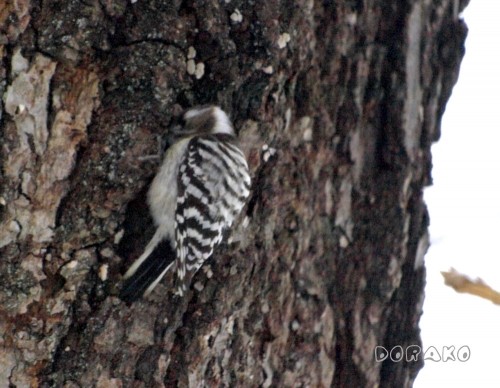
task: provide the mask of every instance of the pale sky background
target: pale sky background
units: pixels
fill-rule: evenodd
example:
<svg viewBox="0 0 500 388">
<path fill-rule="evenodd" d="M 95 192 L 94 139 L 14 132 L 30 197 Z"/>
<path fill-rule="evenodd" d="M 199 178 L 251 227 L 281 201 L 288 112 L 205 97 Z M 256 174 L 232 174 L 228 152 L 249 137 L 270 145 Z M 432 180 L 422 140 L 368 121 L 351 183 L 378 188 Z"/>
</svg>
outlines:
<svg viewBox="0 0 500 388">
<path fill-rule="evenodd" d="M 442 135 L 440 141 L 432 147 L 434 187 L 426 189 L 425 196 L 431 219 L 430 233 L 432 245 L 426 256 L 427 280 L 424 314 L 420 323 L 425 351 L 431 345 L 441 350 L 443 346 L 454 346 L 456 350 L 465 344 L 470 347 L 470 359 L 465 362 L 455 361 L 439 362 L 427 361 L 417 378 L 414 386 L 418 388 L 439 387 L 500 387 L 500 306 L 474 296 L 456 293 L 444 284 L 440 271 L 447 270 L 451 267 L 473 278 L 479 277 L 496 290 L 500 291 L 500 79 L 500 1 L 488 0 L 472 0 L 463 15 L 469 29 L 466 45 L 466 54 L 461 67 L 460 76 L 446 109 L 442 124 Z"/>
</svg>

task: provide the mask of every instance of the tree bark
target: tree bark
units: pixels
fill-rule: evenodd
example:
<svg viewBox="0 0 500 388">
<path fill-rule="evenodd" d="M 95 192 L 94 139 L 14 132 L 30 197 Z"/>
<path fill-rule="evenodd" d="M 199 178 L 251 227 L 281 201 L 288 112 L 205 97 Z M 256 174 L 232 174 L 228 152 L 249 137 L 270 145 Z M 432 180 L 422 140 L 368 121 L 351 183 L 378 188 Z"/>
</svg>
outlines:
<svg viewBox="0 0 500 388">
<path fill-rule="evenodd" d="M 420 345 L 419 328 L 425 278 L 423 257 L 428 245 L 428 218 L 422 192 L 431 181 L 431 142 L 438 140 L 441 117 L 458 74 L 467 29 L 459 16 L 468 0 L 414 1 L 273 1 L 265 2 L 173 0 L 11 1 L 0 5 L 1 170 L 0 181 L 0 385 L 16 387 L 295 386 L 411 386 L 423 361 L 377 362 L 374 348 Z M 176 111 L 205 103 L 219 104 L 232 118 L 251 167 L 253 186 L 250 200 L 232 236 L 195 277 L 190 292 L 182 299 L 172 295 L 168 276 L 150 296 L 128 307 L 116 297 L 121 275 L 151 237 L 153 225 L 144 200 L 148 186 L 160 162 L 158 150 Z"/>
</svg>

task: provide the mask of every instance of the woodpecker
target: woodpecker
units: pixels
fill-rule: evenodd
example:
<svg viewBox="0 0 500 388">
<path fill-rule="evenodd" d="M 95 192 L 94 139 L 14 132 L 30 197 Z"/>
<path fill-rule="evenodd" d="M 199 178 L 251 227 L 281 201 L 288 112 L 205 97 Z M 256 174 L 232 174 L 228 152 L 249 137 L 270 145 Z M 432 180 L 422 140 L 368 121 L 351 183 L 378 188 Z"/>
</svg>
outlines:
<svg viewBox="0 0 500 388">
<path fill-rule="evenodd" d="M 238 146 L 234 129 L 226 113 L 217 106 L 192 108 L 184 113 L 180 130 L 173 132 L 177 139 L 168 149 L 158 172 L 152 182 L 147 197 L 148 204 L 157 230 L 142 254 L 125 273 L 120 298 L 130 303 L 150 293 L 170 269 L 176 272 L 177 293 L 181 296 L 186 292 L 194 275 L 205 261 L 209 259 L 241 211 L 250 193 L 251 180 L 247 162 L 243 153 Z"/>
</svg>

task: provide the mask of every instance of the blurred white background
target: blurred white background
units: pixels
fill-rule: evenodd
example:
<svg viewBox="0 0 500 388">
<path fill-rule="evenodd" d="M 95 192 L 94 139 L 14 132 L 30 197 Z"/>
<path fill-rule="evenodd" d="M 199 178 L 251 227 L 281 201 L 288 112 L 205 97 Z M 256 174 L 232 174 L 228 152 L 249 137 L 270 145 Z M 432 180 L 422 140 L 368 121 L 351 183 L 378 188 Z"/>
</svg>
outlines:
<svg viewBox="0 0 500 388">
<path fill-rule="evenodd" d="M 465 362 L 455 361 L 439 362 L 427 361 L 417 378 L 414 386 L 420 388 L 447 386 L 458 387 L 500 387 L 500 307 L 480 298 L 466 294 L 458 294 L 444 284 L 440 271 L 447 271 L 451 266 L 472 278 L 480 277 L 490 286 L 500 292 L 500 140 L 500 1 L 472 0 L 463 15 L 469 29 L 466 45 L 466 54 L 461 66 L 460 77 L 449 102 L 443 119 L 441 140 L 432 148 L 434 186 L 426 189 L 425 196 L 431 219 L 431 247 L 426 255 L 427 281 L 424 313 L 421 322 L 423 349 L 433 346 L 440 351 L 443 346 L 455 346 L 455 350 L 466 344 L 470 349 L 470 359 Z"/>
</svg>

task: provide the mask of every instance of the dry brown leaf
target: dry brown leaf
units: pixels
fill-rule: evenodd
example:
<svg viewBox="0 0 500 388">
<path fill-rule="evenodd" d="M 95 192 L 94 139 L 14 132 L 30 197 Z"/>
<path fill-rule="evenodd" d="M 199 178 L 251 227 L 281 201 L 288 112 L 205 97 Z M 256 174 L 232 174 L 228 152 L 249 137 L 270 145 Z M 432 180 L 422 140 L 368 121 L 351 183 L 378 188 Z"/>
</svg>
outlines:
<svg viewBox="0 0 500 388">
<path fill-rule="evenodd" d="M 451 287 L 456 291 L 462 293 L 468 293 L 489 300 L 495 304 L 500 304 L 500 292 L 493 289 L 485 283 L 482 279 L 478 278 L 474 280 L 452 268 L 448 272 L 442 271 L 441 273 L 445 280 L 445 284 Z"/>
</svg>

